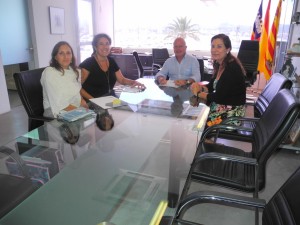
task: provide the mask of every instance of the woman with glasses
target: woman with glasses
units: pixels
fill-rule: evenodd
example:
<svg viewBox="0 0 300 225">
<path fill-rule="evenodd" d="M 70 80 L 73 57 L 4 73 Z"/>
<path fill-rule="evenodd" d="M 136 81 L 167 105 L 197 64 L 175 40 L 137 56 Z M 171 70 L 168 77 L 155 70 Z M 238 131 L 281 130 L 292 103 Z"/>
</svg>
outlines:
<svg viewBox="0 0 300 225">
<path fill-rule="evenodd" d="M 119 67 L 113 58 L 109 56 L 110 52 L 111 42 L 111 38 L 107 34 L 101 33 L 96 35 L 95 35 L 92 42 L 93 52 L 91 56 L 83 61 L 79 66 L 81 68 L 82 78 L 81 80 L 82 84 L 82 88 L 80 92 L 84 99 L 88 100 L 92 98 L 95 98 L 108 95 L 115 95 L 113 88 L 117 82 L 123 85 L 128 85 L 137 87 L 141 89 L 145 89 L 144 85 L 134 80 L 129 79 L 124 77 Z"/>
</svg>

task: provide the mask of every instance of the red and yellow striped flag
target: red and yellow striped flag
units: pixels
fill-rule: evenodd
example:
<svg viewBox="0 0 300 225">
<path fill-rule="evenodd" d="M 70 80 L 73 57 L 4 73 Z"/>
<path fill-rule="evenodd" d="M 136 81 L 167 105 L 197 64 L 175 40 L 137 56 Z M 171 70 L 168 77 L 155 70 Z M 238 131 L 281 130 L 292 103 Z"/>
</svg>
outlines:
<svg viewBox="0 0 300 225">
<path fill-rule="evenodd" d="M 266 60 L 267 68 L 269 73 L 269 77 L 270 77 L 272 72 L 272 68 L 274 64 L 275 52 L 276 44 L 278 29 L 280 21 L 282 4 L 282 0 L 279 0 L 278 5 L 276 11 L 271 29 L 271 31 L 268 38 L 268 48 L 266 54 Z"/>
<path fill-rule="evenodd" d="M 258 70 L 259 70 L 261 74 L 262 72 L 267 80 L 268 80 L 270 76 L 269 72 L 266 65 L 266 55 L 268 43 L 269 24 L 269 18 L 270 10 L 271 0 L 269 0 L 264 19 L 264 23 L 263 25 L 262 32 L 259 45 L 259 57 Z"/>
</svg>

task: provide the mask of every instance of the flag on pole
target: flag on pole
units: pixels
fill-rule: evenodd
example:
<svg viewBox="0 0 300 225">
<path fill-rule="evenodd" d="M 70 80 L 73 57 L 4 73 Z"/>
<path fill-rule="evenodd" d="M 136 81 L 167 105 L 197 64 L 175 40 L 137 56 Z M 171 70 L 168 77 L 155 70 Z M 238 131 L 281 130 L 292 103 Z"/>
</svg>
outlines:
<svg viewBox="0 0 300 225">
<path fill-rule="evenodd" d="M 274 18 L 270 33 L 268 39 L 268 46 L 266 54 L 266 61 L 267 67 L 269 74 L 269 78 L 272 74 L 272 68 L 274 63 L 275 53 L 276 44 L 277 36 L 280 20 L 282 4 L 282 0 L 279 0 L 278 4 Z"/>
<path fill-rule="evenodd" d="M 259 57 L 258 70 L 259 70 L 261 74 L 262 72 L 267 80 L 268 80 L 270 76 L 266 65 L 266 55 L 268 42 L 269 24 L 269 18 L 270 10 L 271 0 L 269 0 L 265 15 L 262 30 L 259 46 Z"/>
<path fill-rule="evenodd" d="M 253 30 L 251 36 L 251 40 L 260 40 L 262 29 L 262 8 L 263 0 L 262 0 L 256 17 L 253 27 Z"/>
</svg>

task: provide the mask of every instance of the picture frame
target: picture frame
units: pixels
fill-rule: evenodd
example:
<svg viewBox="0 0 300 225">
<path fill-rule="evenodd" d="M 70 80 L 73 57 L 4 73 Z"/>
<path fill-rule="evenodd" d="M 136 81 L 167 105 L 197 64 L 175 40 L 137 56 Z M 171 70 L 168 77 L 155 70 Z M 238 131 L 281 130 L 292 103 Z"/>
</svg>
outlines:
<svg viewBox="0 0 300 225">
<path fill-rule="evenodd" d="M 65 32 L 65 27 L 64 14 L 64 10 L 63 8 L 51 7 L 50 5 L 49 9 L 50 21 L 50 30 L 51 34 L 64 34 Z"/>
</svg>

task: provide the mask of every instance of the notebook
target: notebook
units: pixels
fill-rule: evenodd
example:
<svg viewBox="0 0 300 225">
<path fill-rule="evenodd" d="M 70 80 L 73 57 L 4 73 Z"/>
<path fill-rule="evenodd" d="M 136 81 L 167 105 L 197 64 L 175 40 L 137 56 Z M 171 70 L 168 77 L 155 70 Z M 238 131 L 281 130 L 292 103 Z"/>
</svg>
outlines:
<svg viewBox="0 0 300 225">
<path fill-rule="evenodd" d="M 68 111 L 61 113 L 58 115 L 58 119 L 62 119 L 66 121 L 71 122 L 78 120 L 87 116 L 95 114 L 94 113 L 94 111 L 92 110 L 81 107 L 79 107 L 73 110 L 69 111 Z"/>
</svg>

